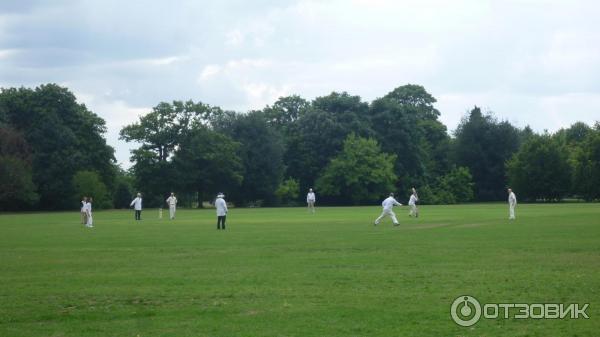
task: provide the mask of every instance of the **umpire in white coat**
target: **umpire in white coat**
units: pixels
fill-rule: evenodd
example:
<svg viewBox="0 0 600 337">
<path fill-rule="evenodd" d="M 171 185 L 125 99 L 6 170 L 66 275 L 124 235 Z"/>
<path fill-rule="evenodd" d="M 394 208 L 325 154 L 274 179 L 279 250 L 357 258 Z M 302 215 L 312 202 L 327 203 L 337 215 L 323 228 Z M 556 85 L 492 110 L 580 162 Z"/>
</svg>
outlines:
<svg viewBox="0 0 600 337">
<path fill-rule="evenodd" d="M 228 210 L 226 202 L 224 199 L 225 195 L 222 193 L 218 193 L 216 200 L 215 199 L 215 204 L 217 216 L 217 230 L 221 229 L 225 230 L 226 217 Z"/>
<path fill-rule="evenodd" d="M 135 220 L 141 220 L 142 204 L 142 198 L 141 193 L 137 193 L 137 195 L 135 199 L 131 202 L 130 206 L 134 206 L 135 214 Z"/>
</svg>

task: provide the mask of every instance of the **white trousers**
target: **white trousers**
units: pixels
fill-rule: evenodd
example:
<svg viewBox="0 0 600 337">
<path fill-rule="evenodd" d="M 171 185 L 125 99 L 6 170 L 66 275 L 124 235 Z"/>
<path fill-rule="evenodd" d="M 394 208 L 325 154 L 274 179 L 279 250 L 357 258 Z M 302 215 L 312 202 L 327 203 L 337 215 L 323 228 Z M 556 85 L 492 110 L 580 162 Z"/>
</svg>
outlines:
<svg viewBox="0 0 600 337">
<path fill-rule="evenodd" d="M 169 209 L 170 219 L 174 219 L 175 218 L 176 206 L 177 205 L 169 205 Z"/>
<path fill-rule="evenodd" d="M 510 220 L 514 220 L 515 218 L 515 205 L 509 205 L 509 218 Z"/>
<path fill-rule="evenodd" d="M 315 201 L 307 201 L 309 211 L 313 213 L 315 212 L 315 210 L 314 205 Z"/>
<path fill-rule="evenodd" d="M 90 212 L 89 215 L 87 217 L 87 221 L 86 226 L 89 227 L 93 227 L 93 220 L 92 215 Z"/>
<path fill-rule="evenodd" d="M 386 210 L 384 209 L 379 217 L 375 220 L 375 224 L 379 224 L 379 223 L 385 216 L 389 216 L 392 220 L 394 224 L 398 224 L 398 221 L 394 212 L 390 209 L 391 210 Z"/>
<path fill-rule="evenodd" d="M 413 216 L 417 216 L 417 208 L 416 204 L 412 204 L 414 205 L 408 205 L 410 206 L 410 210 L 409 215 Z"/>
</svg>

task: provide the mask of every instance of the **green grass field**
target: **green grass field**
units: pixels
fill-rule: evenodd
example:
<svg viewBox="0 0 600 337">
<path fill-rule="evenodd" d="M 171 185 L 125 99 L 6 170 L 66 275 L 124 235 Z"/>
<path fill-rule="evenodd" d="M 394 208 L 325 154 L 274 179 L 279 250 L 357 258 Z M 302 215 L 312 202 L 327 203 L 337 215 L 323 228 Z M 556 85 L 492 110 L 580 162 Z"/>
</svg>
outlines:
<svg viewBox="0 0 600 337">
<path fill-rule="evenodd" d="M 508 210 L 504 203 L 454 206 L 421 206 L 421 219 L 409 219 L 406 206 L 395 210 L 402 225 L 394 228 L 388 218 L 376 228 L 371 224 L 380 211 L 380 207 L 319 208 L 313 217 L 302 208 L 230 209 L 227 231 L 216 231 L 214 210 L 179 210 L 177 220 L 157 219 L 157 210 L 145 210 L 140 223 L 133 220 L 133 211 L 99 211 L 94 214 L 95 228 L 89 230 L 78 224 L 79 213 L 0 214 L 0 336 L 323 336 L 599 336 L 600 328 L 600 204 L 550 204 L 518 205 L 516 222 L 506 221 Z M 450 318 L 450 305 L 458 295 L 471 294 L 483 303 L 589 303 L 588 319 L 538 320 L 484 320 L 469 328 L 457 326 Z"/>
</svg>

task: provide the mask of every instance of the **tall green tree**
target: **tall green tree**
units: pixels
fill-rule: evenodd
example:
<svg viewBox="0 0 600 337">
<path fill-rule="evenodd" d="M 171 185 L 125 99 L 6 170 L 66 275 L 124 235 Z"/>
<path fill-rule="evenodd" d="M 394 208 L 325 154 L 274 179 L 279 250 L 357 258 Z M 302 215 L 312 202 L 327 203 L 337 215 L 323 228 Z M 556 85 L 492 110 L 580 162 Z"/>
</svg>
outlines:
<svg viewBox="0 0 600 337">
<path fill-rule="evenodd" d="M 135 177 L 128 172 L 118 167 L 117 171 L 117 175 L 115 185 L 112 196 L 113 200 L 113 204 L 115 208 L 120 209 L 129 207 L 132 197 L 135 193 L 134 187 Z"/>
<path fill-rule="evenodd" d="M 293 96 L 280 97 L 272 106 L 268 106 L 263 109 L 264 114 L 270 126 L 272 126 L 284 133 L 285 133 L 292 123 L 298 120 L 303 113 L 310 107 L 310 102 L 297 95 L 291 95 Z"/>
<path fill-rule="evenodd" d="M 299 197 L 299 183 L 295 180 L 290 178 L 284 180 L 279 186 L 275 192 L 276 195 L 281 202 L 287 205 L 294 205 Z"/>
<path fill-rule="evenodd" d="M 359 96 L 352 96 L 345 92 L 341 93 L 334 92 L 327 96 L 319 97 L 314 100 L 311 105 L 291 126 L 289 130 L 285 158 L 285 163 L 287 167 L 287 176 L 297 179 L 300 185 L 300 190 L 306 190 L 314 185 L 316 179 L 331 159 L 341 151 L 345 140 L 351 132 L 360 136 L 367 137 L 372 135 L 368 113 L 368 103 L 362 101 Z"/>
<path fill-rule="evenodd" d="M 139 192 L 143 194 L 145 207 L 157 207 L 162 205 L 168 193 L 175 190 L 175 187 L 178 180 L 175 169 L 171 160 L 167 161 L 160 161 L 155 152 L 139 148 L 132 150 L 131 159 L 134 163 L 131 169 L 134 176 L 134 183 L 135 193 Z"/>
<path fill-rule="evenodd" d="M 284 143 L 280 133 L 269 126 L 266 116 L 260 111 L 254 111 L 247 114 L 238 114 L 232 115 L 227 128 L 218 131 L 223 132 L 240 144 L 239 155 L 243 166 L 244 178 L 239 188 L 229 194 L 229 199 L 239 204 L 244 204 L 262 201 L 266 204 L 274 204 L 277 200 L 275 193 L 283 178 L 284 170 L 283 156 L 284 152 Z"/>
<path fill-rule="evenodd" d="M 232 190 L 237 190 L 243 179 L 244 168 L 238 153 L 240 149 L 240 144 L 234 141 L 229 137 L 205 127 L 197 126 L 190 131 L 181 145 L 175 152 L 173 160 L 175 174 L 179 179 L 174 185 L 174 189 L 188 195 L 195 194 L 200 208 L 203 200 L 212 200 L 218 191 L 227 193 Z"/>
<path fill-rule="evenodd" d="M 335 198 L 339 202 L 357 204 L 376 200 L 394 189 L 394 184 L 397 178 L 394 172 L 395 155 L 390 155 L 382 152 L 377 140 L 362 138 L 351 133 L 344 142 L 343 149 L 340 154 L 333 158 L 323 171 L 322 175 L 317 180 L 316 187 L 322 196 Z"/>
<path fill-rule="evenodd" d="M 196 103 L 190 100 L 185 102 L 181 101 L 174 101 L 171 103 L 162 102 L 153 108 L 151 112 L 140 117 L 138 121 L 122 128 L 120 132 L 120 138 L 128 142 L 137 142 L 141 144 L 140 149 L 154 153 L 159 162 L 167 161 L 175 148 L 179 143 L 183 135 L 195 124 L 204 124 L 210 119 L 213 114 L 220 114 L 220 109 L 204 104 L 200 102 Z"/>
<path fill-rule="evenodd" d="M 480 201 L 493 200 L 504 200 L 506 196 L 507 176 L 505 164 L 519 148 L 521 139 L 519 130 L 506 121 L 499 121 L 490 114 L 483 114 L 480 108 L 475 107 L 467 117 L 463 118 L 455 132 L 454 151 L 456 165 L 467 167 L 473 176 L 475 187 L 475 199 Z"/>
<path fill-rule="evenodd" d="M 472 176 L 467 167 L 454 167 L 445 175 L 440 177 L 439 180 L 438 190 L 446 191 L 446 195 L 451 195 L 452 199 L 443 203 L 459 203 L 472 201 L 474 197 Z"/>
<path fill-rule="evenodd" d="M 97 209 L 105 209 L 113 207 L 112 198 L 105 184 L 102 182 L 98 173 L 93 171 L 86 171 L 78 171 L 73 177 L 73 184 L 75 191 L 73 198 L 72 196 L 73 203 L 79 202 L 82 196 L 93 197 L 93 207 Z"/>
<path fill-rule="evenodd" d="M 113 186 L 115 177 L 114 164 L 114 150 L 107 145 L 103 135 L 106 131 L 105 121 L 89 110 L 85 105 L 78 103 L 74 95 L 67 89 L 54 84 L 47 84 L 34 88 L 13 88 L 3 89 L 0 93 L 0 115 L 6 124 L 22 134 L 31 149 L 32 179 L 39 196 L 39 207 L 46 209 L 62 209 L 78 207 L 78 203 L 73 205 L 72 198 L 75 192 L 71 179 L 78 170 L 92 169 L 97 171 L 106 186 Z"/>
<path fill-rule="evenodd" d="M 208 124 L 212 117 L 221 113 L 220 108 L 210 106 L 199 102 L 195 103 L 191 101 L 174 101 L 170 103 L 162 102 L 153 108 L 151 112 L 140 117 L 138 121 L 123 128 L 120 132 L 120 138 L 128 142 L 136 142 L 141 144 L 139 148 L 132 151 L 131 160 L 134 164 L 133 171 L 136 177 L 135 182 L 136 188 L 145 195 L 145 203 L 149 206 L 161 206 L 166 197 L 174 188 L 178 181 L 171 160 L 172 155 L 175 150 L 184 140 L 189 139 L 188 134 L 192 129 Z"/>
<path fill-rule="evenodd" d="M 411 186 L 425 184 L 429 181 L 446 172 L 449 168 L 448 148 L 450 140 L 445 127 L 438 119 L 440 113 L 434 106 L 436 99 L 421 86 L 409 84 L 395 89 L 383 97 L 373 101 L 370 107 L 370 115 L 372 126 L 377 139 L 381 144 L 383 151 L 398 155 L 395 165 L 397 174 L 400 178 L 397 187 L 401 190 L 406 190 Z"/>
<path fill-rule="evenodd" d="M 23 134 L 5 126 L 0 126 L 0 210 L 17 210 L 29 208 L 33 206 L 39 198 L 32 177 L 31 154 L 29 146 L 23 136 Z"/>
<path fill-rule="evenodd" d="M 594 132 L 592 128 L 586 124 L 582 122 L 577 122 L 568 127 L 569 128 L 559 130 L 556 135 L 558 137 L 564 137 L 564 141 L 568 144 L 580 144 L 584 142 L 590 134 Z"/>
<path fill-rule="evenodd" d="M 597 124 L 595 130 L 587 134 L 582 142 L 581 146 L 577 151 L 575 155 L 574 166 L 574 184 L 573 188 L 574 192 L 589 201 L 596 199 L 600 199 L 600 124 Z"/>
<path fill-rule="evenodd" d="M 432 182 L 419 188 L 419 203 L 426 204 L 454 204 L 472 201 L 474 197 L 474 184 L 468 168 L 453 166 L 450 171 L 443 175 L 436 177 L 435 181 Z"/>
<path fill-rule="evenodd" d="M 533 137 L 522 146 L 513 156 L 506 165 L 510 185 L 521 198 L 532 200 L 542 199 L 549 201 L 557 201 L 561 199 L 569 192 L 571 184 L 571 167 L 568 160 L 568 156 L 563 145 L 554 139 L 548 134 Z"/>
</svg>

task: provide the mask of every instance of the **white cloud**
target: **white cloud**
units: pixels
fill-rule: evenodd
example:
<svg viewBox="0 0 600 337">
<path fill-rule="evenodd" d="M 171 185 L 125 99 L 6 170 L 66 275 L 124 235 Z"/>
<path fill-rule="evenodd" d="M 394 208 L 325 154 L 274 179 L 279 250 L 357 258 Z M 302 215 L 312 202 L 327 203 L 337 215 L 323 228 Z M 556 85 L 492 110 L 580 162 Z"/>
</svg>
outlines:
<svg viewBox="0 0 600 337">
<path fill-rule="evenodd" d="M 177 62 L 179 62 L 185 59 L 184 57 L 176 56 L 172 56 L 168 57 L 164 57 L 144 60 L 152 65 L 162 66 L 163 65 L 171 65 Z"/>
<path fill-rule="evenodd" d="M 580 73 L 592 70 L 598 71 L 599 67 L 600 53 L 600 32 L 562 31 L 553 35 L 547 49 L 541 57 L 541 64 L 544 69 L 550 72 L 554 73 L 574 75 L 586 75 Z"/>
<path fill-rule="evenodd" d="M 449 130 L 453 130 L 458 126 L 460 119 L 464 116 L 476 105 L 480 107 L 485 111 L 492 111 L 497 118 L 506 120 L 519 127 L 531 126 L 535 131 L 540 132 L 545 130 L 554 131 L 580 121 L 590 124 L 600 120 L 600 93 L 568 93 L 556 95 L 543 95 L 539 96 L 529 95 L 521 95 L 511 92 L 492 91 L 483 93 L 450 93 L 437 95 L 438 100 L 437 107 L 442 112 L 441 119 L 447 126 Z"/>
<path fill-rule="evenodd" d="M 207 80 L 216 75 L 221 71 L 221 66 L 212 64 L 204 67 L 199 77 L 199 81 L 203 81 Z"/>
<path fill-rule="evenodd" d="M 494 111 L 496 115 L 522 126 L 529 124 L 536 130 L 555 130 L 577 120 L 592 123 L 600 114 L 600 24 L 596 17 L 600 4 L 591 0 L 517 0 L 495 1 L 467 0 L 336 0 L 328 1 L 302 0 L 249 2 L 238 0 L 212 2 L 180 1 L 176 7 L 172 3 L 107 0 L 77 2 L 56 0 L 51 2 L 11 2 L 10 10 L 0 16 L 0 72 L 3 86 L 33 86 L 49 82 L 64 83 L 94 111 L 106 119 L 109 126 L 109 143 L 117 148 L 120 161 L 127 161 L 129 145 L 117 140 L 120 128 L 162 101 L 193 99 L 228 109 L 247 110 L 270 104 L 280 95 L 297 94 L 309 99 L 335 91 L 346 91 L 370 100 L 384 95 L 395 87 L 408 83 L 421 84 L 437 98 L 442 121 L 453 130 L 464 113 L 475 105 Z"/>
<path fill-rule="evenodd" d="M 247 99 L 249 103 L 249 109 L 260 109 L 269 104 L 271 104 L 276 101 L 280 97 L 285 96 L 290 94 L 290 87 L 285 85 L 283 86 L 276 86 L 270 85 L 266 83 L 244 83 L 242 86 L 245 93 L 246 93 Z"/>
<path fill-rule="evenodd" d="M 228 62 L 227 61 L 227 66 L 228 70 L 233 70 L 241 68 L 260 68 L 269 66 L 271 63 L 269 60 L 260 58 L 261 59 L 252 59 L 245 58 L 237 60 L 232 60 Z"/>
<path fill-rule="evenodd" d="M 238 29 L 236 29 L 229 31 L 226 35 L 226 45 L 233 46 L 239 46 L 243 43 L 245 38 L 243 33 Z"/>
<path fill-rule="evenodd" d="M 592 124 L 597 121 L 600 121 L 600 93 L 566 93 L 558 95 L 541 97 L 537 102 L 538 107 L 537 111 L 543 111 L 543 116 L 534 116 L 530 115 L 525 117 L 532 120 L 530 124 L 550 130 L 556 130 L 563 127 L 567 127 L 571 124 L 577 121 L 583 121 Z"/>
<path fill-rule="evenodd" d="M 17 49 L 3 49 L 1 50 L 0 51 L 0 60 L 5 59 L 7 59 L 16 56 L 19 52 L 19 50 Z"/>
<path fill-rule="evenodd" d="M 115 156 L 117 160 L 125 168 L 129 167 L 130 150 L 137 148 L 140 144 L 128 143 L 119 139 L 119 132 L 124 126 L 138 121 L 141 116 L 151 111 L 151 107 L 134 107 L 121 100 L 112 99 L 112 93 L 108 92 L 101 96 L 97 96 L 94 94 L 74 90 L 79 102 L 84 104 L 92 111 L 100 116 L 106 121 L 107 131 L 106 135 L 107 144 L 115 147 Z"/>
</svg>

